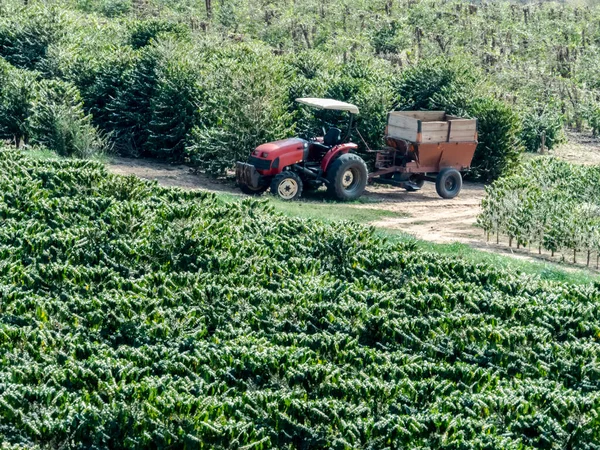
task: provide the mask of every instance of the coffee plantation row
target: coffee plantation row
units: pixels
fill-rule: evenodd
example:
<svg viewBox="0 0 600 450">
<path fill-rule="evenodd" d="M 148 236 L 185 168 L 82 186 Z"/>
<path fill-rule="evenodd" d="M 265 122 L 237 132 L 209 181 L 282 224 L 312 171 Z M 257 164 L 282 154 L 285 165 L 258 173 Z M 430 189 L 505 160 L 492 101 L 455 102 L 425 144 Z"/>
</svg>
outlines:
<svg viewBox="0 0 600 450">
<path fill-rule="evenodd" d="M 537 247 L 539 253 L 543 249 L 550 251 L 553 255 L 558 251 L 576 263 L 578 252 L 584 252 L 584 262 L 588 265 L 598 262 L 600 254 L 600 167 L 571 164 L 555 158 L 537 158 L 523 165 L 512 174 L 497 181 L 485 189 L 487 194 L 482 204 L 483 210 L 478 219 L 478 223 L 490 237 L 490 234 L 508 236 L 510 245 Z"/>
<path fill-rule="evenodd" d="M 567 285 L 420 251 L 412 245 L 387 242 L 370 229 L 350 222 L 327 223 L 283 216 L 259 200 L 226 201 L 210 193 L 163 188 L 150 182 L 108 174 L 103 165 L 87 161 L 41 161 L 4 149 L 0 154 L 0 304 L 0 440 L 6 448 L 206 448 L 259 449 L 273 448 L 458 449 L 600 448 L 600 285 Z"/>
</svg>

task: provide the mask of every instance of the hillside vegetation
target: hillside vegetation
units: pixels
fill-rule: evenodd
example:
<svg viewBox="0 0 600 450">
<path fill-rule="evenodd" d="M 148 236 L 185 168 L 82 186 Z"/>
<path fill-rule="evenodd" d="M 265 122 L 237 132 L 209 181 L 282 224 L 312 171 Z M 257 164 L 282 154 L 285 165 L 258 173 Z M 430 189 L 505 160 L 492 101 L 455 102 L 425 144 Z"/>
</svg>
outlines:
<svg viewBox="0 0 600 450">
<path fill-rule="evenodd" d="M 275 214 L 265 201 L 224 202 L 211 194 L 162 188 L 152 183 L 108 174 L 99 163 L 67 160 L 40 161 L 8 150 L 0 151 L 0 218 L 0 438 L 4 448 L 337 448 L 410 448 L 595 449 L 600 441 L 600 286 L 573 286 L 419 251 L 408 245 L 386 243 L 369 229 L 349 222 L 325 223 Z"/>
<path fill-rule="evenodd" d="M 515 165 L 521 150 L 538 150 L 543 134 L 550 149 L 561 140 L 564 125 L 598 132 L 600 121 L 600 10 L 596 7 L 551 3 L 522 5 L 506 2 L 475 3 L 439 0 L 388 0 L 370 1 L 320 0 L 273 2 L 236 1 L 206 2 L 147 0 L 3 0 L 0 11 L 0 138 L 15 142 L 41 142 L 62 154 L 89 155 L 108 144 L 121 154 L 150 156 L 185 161 L 213 173 L 221 173 L 261 142 L 316 130 L 315 116 L 294 106 L 293 99 L 300 96 L 327 96 L 356 103 L 362 109 L 358 126 L 371 148 L 380 146 L 387 112 L 392 109 L 444 109 L 452 113 L 479 118 L 480 143 L 471 176 L 491 180 Z M 321 113 L 318 117 L 337 124 L 341 117 Z"/>
</svg>

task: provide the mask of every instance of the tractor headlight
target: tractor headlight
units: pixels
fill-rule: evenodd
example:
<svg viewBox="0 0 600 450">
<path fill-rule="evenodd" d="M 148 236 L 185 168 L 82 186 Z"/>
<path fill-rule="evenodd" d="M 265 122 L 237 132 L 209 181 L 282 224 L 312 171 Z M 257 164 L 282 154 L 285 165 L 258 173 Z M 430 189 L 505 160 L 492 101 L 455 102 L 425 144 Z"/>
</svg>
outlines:
<svg viewBox="0 0 600 450">
<path fill-rule="evenodd" d="M 266 152 L 262 152 L 261 157 L 266 158 L 270 155 Z"/>
</svg>

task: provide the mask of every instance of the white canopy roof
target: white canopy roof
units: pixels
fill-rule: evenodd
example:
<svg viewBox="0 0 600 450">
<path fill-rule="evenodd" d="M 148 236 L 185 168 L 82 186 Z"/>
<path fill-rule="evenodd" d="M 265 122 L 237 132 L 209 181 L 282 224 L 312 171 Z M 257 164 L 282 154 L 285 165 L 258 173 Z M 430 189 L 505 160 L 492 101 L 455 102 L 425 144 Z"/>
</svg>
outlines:
<svg viewBox="0 0 600 450">
<path fill-rule="evenodd" d="M 347 103 L 339 101 L 333 99 L 319 98 L 297 98 L 296 102 L 307 105 L 317 108 L 322 109 L 348 111 L 353 114 L 358 114 L 359 110 L 357 106 Z"/>
</svg>

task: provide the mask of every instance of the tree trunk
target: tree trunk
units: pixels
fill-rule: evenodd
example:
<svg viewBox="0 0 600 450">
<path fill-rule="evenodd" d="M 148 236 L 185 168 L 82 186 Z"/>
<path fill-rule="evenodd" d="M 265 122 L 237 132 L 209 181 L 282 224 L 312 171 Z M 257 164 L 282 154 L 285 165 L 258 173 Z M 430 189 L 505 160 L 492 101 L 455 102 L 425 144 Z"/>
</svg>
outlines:
<svg viewBox="0 0 600 450">
<path fill-rule="evenodd" d="M 589 267 L 590 263 L 591 252 L 589 249 L 587 252 L 587 262 L 586 266 Z"/>
<path fill-rule="evenodd" d="M 415 31 L 415 35 L 417 43 L 417 60 L 418 62 L 421 58 L 422 52 L 422 46 L 421 39 L 423 34 L 422 30 L 418 27 L 416 27 Z"/>
</svg>

